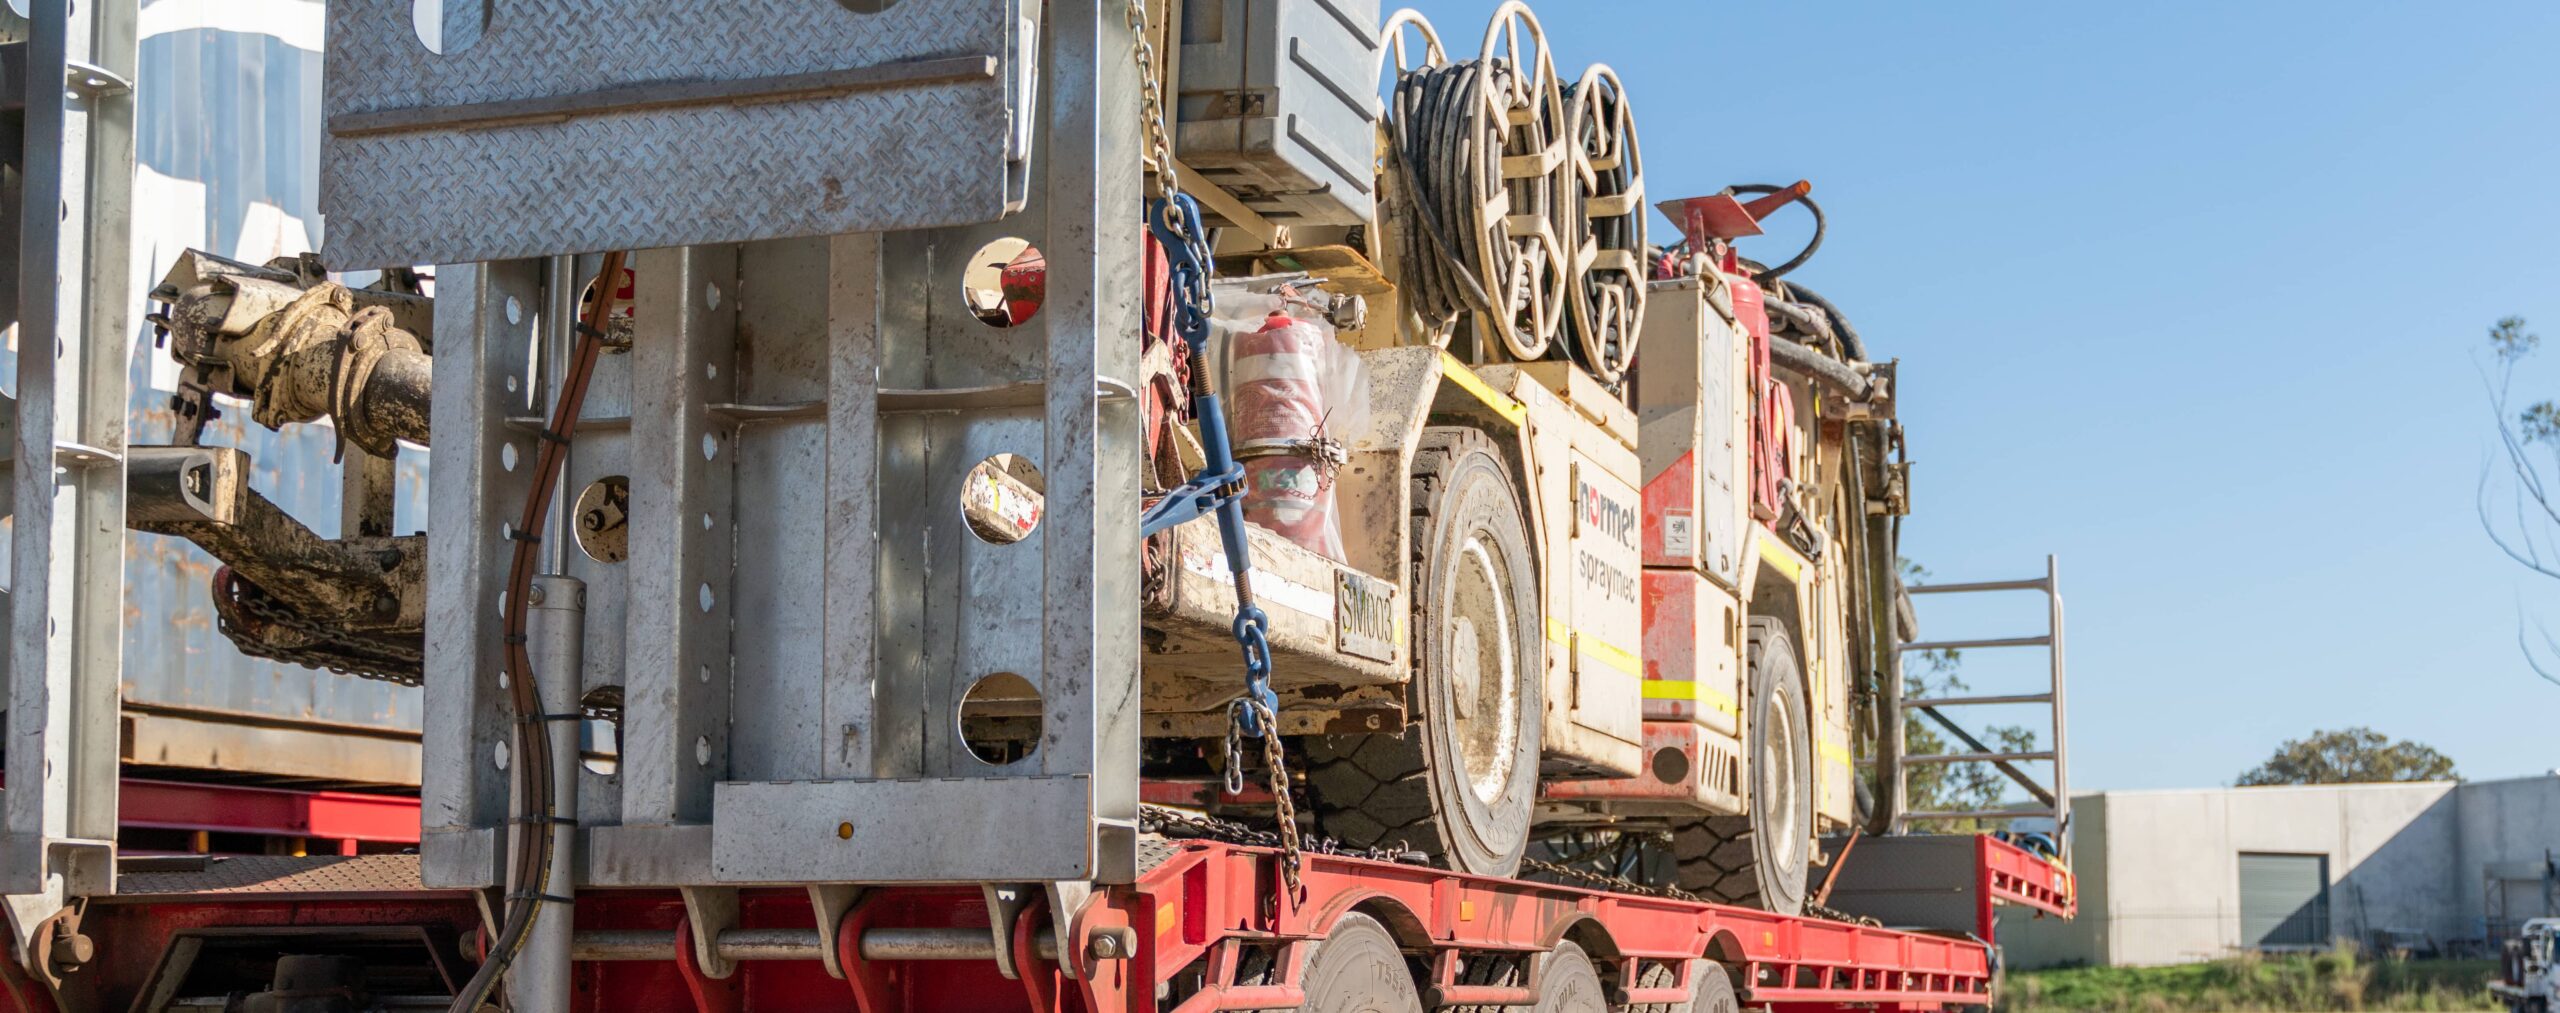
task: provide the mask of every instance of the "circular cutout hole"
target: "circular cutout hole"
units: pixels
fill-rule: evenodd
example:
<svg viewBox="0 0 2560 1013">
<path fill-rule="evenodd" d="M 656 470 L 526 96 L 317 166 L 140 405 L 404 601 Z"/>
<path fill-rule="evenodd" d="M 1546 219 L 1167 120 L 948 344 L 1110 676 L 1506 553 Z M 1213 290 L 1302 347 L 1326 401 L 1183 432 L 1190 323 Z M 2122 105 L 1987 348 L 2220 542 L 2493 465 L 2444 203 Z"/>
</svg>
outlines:
<svg viewBox="0 0 2560 1013">
<path fill-rule="evenodd" d="M 698 604 L 701 611 L 707 613 L 713 610 L 715 603 L 713 591 L 707 583 L 698 584 Z"/>
<path fill-rule="evenodd" d="M 706 736 L 697 736 L 694 746 L 694 755 L 698 765 L 707 767 L 711 759 L 711 744 Z"/>
<path fill-rule="evenodd" d="M 510 472 L 514 471 L 517 466 L 519 453 L 515 445 L 510 442 L 502 444 L 500 452 L 500 462 L 503 470 Z"/>
<path fill-rule="evenodd" d="M 959 736 L 974 758 L 991 765 L 1003 765 L 1023 760 L 1036 752 L 1042 729 L 1043 704 L 1037 689 L 1026 679 L 1011 672 L 999 672 L 980 679 L 966 694 L 959 708 Z"/>
<path fill-rule="evenodd" d="M 703 530 L 708 531 L 712 529 L 713 525 L 713 520 L 710 514 L 706 513 L 700 515 L 700 524 Z"/>
<path fill-rule="evenodd" d="M 602 341 L 607 354 L 621 354 L 629 350 L 633 339 L 635 312 L 636 272 L 626 266 L 619 275 L 620 282 L 615 292 L 615 305 L 602 326 L 604 333 Z M 579 315 L 582 320 L 592 320 L 596 289 L 595 279 L 590 278 L 579 291 Z"/>
<path fill-rule="evenodd" d="M 522 323 L 522 305 L 517 297 L 510 296 L 505 299 L 503 310 L 506 321 L 511 325 Z"/>
<path fill-rule="evenodd" d="M 863 14 L 874 14 L 882 12 L 894 5 L 899 0 L 838 0 L 838 4 L 851 11 Z"/>
<path fill-rule="evenodd" d="M 484 35 L 490 19 L 491 6 L 488 0 L 412 0 L 412 27 L 418 41 L 431 52 L 440 55 L 453 55 L 467 50 Z"/>
<path fill-rule="evenodd" d="M 719 375 L 719 368 L 717 364 L 706 362 L 704 367 L 705 371 L 705 378 L 708 380 L 716 380 Z"/>
<path fill-rule="evenodd" d="M 701 449 L 705 460 L 715 460 L 719 447 L 719 442 L 716 434 L 707 432 L 703 436 L 701 442 Z"/>
<path fill-rule="evenodd" d="M 628 516 L 629 486 L 627 477 L 616 475 L 602 478 L 587 485 L 578 495 L 572 516 L 574 536 L 579 547 L 589 558 L 602 563 L 618 563 L 628 559 Z"/>
<path fill-rule="evenodd" d="M 963 266 L 964 308 L 978 320 L 999 328 L 1011 327 L 1029 321 L 1039 309 L 1045 296 L 1045 258 L 1039 250 L 1024 239 L 1005 236 L 980 247 Z"/>
<path fill-rule="evenodd" d="M 504 381 L 505 390 L 509 393 L 518 393 L 520 386 L 520 382 L 518 378 L 512 375 L 508 375 Z"/>
<path fill-rule="evenodd" d="M 502 739 L 496 742 L 493 749 L 493 760 L 496 768 L 503 771 L 509 767 L 511 755 L 510 745 Z"/>
<path fill-rule="evenodd" d="M 703 296 L 707 308 L 716 310 L 720 305 L 722 298 L 722 292 L 716 283 L 705 283 Z"/>
<path fill-rule="evenodd" d="M 697 675 L 698 681 L 704 684 L 708 684 L 711 679 L 711 673 L 707 664 L 703 664 L 697 666 Z"/>
<path fill-rule="evenodd" d="M 1020 542 L 1036 530 L 1044 514 L 1045 484 L 1040 471 L 1025 456 L 1000 452 L 981 461 L 966 475 L 962 492 L 962 513 L 968 529 L 985 542 L 1002 545 Z"/>
</svg>

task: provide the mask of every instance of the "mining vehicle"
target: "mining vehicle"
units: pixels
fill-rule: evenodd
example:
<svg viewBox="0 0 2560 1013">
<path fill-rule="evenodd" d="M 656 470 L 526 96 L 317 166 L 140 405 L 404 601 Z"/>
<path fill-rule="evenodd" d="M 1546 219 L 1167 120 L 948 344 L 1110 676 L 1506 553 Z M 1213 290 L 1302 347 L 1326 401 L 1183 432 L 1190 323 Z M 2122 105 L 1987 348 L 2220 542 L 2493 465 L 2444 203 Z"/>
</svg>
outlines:
<svg viewBox="0 0 2560 1013">
<path fill-rule="evenodd" d="M 1894 539 L 1908 500 L 1893 376 L 1834 305 L 1790 277 L 1821 241 L 1771 268 L 1736 246 L 1791 206 L 1821 218 L 1807 185 L 1746 185 L 1659 205 L 1678 235 L 1653 228 L 1630 94 L 1607 66 L 1560 75 L 1534 11 L 1514 0 L 1468 41 L 1356 0 L 1049 5 L 1033 0 L 773 0 L 697 7 L 618 0 L 443 7 L 432 47 L 396 0 L 333 0 L 328 9 L 321 252 L 257 265 L 191 251 L 153 288 L 149 325 L 180 370 L 174 443 L 132 446 L 90 391 L 120 381 L 119 350 L 68 340 L 52 379 L 21 373 L 18 455 L 53 454 L 59 476 L 18 468 L 14 592 L 49 611 L 13 610 L 11 770 L 7 875 L 29 989 L 77 1008 L 228 994 L 270 1001 L 420 993 L 458 1008 L 791 1007 L 835 977 L 863 1010 L 954 1004 L 989 982 L 1039 1008 L 1509 1004 L 1984 1003 L 1990 967 L 1980 946 L 1805 913 L 1826 834 L 1901 827 L 1897 657 L 1912 638 Z M 415 858 L 340 869 L 118 859 L 109 725 L 117 658 L 86 632 L 115 619 L 113 584 L 81 561 L 128 526 L 201 546 L 222 631 L 244 654 L 424 687 L 422 826 Z M 75 81 L 70 97 L 27 105 L 32 141 L 114 121 L 117 46 L 130 63 L 131 10 L 39 7 L 24 56 Z M 249 453 L 204 441 L 208 420 L 242 410 L 260 427 L 328 426 L 343 460 L 344 530 L 325 537 L 264 496 Z M 1675 855 L 1661 879 L 1578 866 L 1558 846 L 1598 834 L 1663 838 Z M 424 530 L 396 534 L 394 460 L 406 446 L 430 451 Z M 83 204 L 81 237 L 113 237 L 113 208 Z M 92 305 L 61 278 L 20 287 Z"/>
</svg>

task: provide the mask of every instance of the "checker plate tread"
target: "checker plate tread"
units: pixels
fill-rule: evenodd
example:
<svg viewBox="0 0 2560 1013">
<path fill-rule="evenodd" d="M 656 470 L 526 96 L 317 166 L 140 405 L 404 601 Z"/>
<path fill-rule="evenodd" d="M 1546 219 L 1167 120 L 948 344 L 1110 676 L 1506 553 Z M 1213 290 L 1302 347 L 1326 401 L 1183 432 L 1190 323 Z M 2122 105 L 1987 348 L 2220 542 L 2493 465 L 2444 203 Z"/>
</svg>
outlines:
<svg viewBox="0 0 2560 1013">
<path fill-rule="evenodd" d="M 425 49 L 410 27 L 412 0 L 335 0 L 329 5 L 325 108 L 328 117 L 569 96 L 659 82 L 742 81 L 959 56 L 997 57 L 995 78 L 913 84 L 810 99 L 582 115 L 555 122 L 328 137 L 321 154 L 327 257 L 339 269 L 411 263 L 454 263 L 564 253 L 941 226 L 993 220 L 1017 204 L 1011 47 L 1019 43 L 1021 12 L 1038 0 L 901 0 L 878 14 L 855 13 L 830 0 L 512 0 L 499 4 L 477 44 L 442 57 Z"/>
</svg>

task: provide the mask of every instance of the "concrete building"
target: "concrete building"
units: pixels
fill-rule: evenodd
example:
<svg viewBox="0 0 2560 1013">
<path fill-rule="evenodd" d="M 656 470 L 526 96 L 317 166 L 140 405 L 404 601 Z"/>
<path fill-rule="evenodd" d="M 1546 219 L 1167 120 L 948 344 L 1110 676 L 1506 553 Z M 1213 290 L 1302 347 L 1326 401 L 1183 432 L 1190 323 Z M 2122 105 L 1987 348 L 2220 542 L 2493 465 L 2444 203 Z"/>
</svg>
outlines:
<svg viewBox="0 0 2560 1013">
<path fill-rule="evenodd" d="M 2080 916 L 2070 924 L 2004 913 L 1999 936 L 2012 966 L 2035 967 L 2067 963 L 2150 965 L 2209 959 L 2246 948 L 2275 949 L 2319 946 L 2339 937 L 2370 943 L 2378 932 L 2417 933 L 2445 945 L 2499 938 L 2525 918 L 2556 913 L 2550 863 L 2560 855 L 2560 775 L 2475 783 L 2436 782 L 2098 793 L 2074 797 L 2074 868 L 2081 886 Z"/>
</svg>

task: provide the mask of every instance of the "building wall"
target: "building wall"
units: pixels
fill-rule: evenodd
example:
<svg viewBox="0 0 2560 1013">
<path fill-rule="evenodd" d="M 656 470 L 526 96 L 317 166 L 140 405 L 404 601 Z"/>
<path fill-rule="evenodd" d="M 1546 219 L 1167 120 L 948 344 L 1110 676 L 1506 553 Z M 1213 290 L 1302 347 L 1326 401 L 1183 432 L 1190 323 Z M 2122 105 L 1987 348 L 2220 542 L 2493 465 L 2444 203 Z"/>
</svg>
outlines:
<svg viewBox="0 0 2560 1013">
<path fill-rule="evenodd" d="M 2446 941 L 2480 936 L 2483 863 L 2541 861 L 2544 847 L 2560 849 L 2560 778 L 2546 777 L 2466 785 L 2446 782 L 2102 793 L 2075 798 L 2075 866 L 2082 888 L 2081 917 L 2069 925 L 2018 917 L 2003 920 L 2001 941 L 2013 966 L 2030 967 L 2067 963 L 2164 964 L 2220 957 L 2242 946 L 2237 857 L 2244 852 L 2324 855 L 2329 862 L 2331 935 L 2363 940 L 2378 928 L 2422 932 Z"/>
<path fill-rule="evenodd" d="M 2560 775 L 2466 784 L 2458 794 L 2457 814 L 2460 831 L 2458 909 L 2465 936 L 2488 938 L 2502 935 L 2524 918 L 2560 914 L 2548 903 L 2539 882 L 2548 861 L 2560 856 Z M 2498 913 L 2487 897 L 2493 873 L 2508 878 L 2504 926 L 2490 923 Z"/>
</svg>

